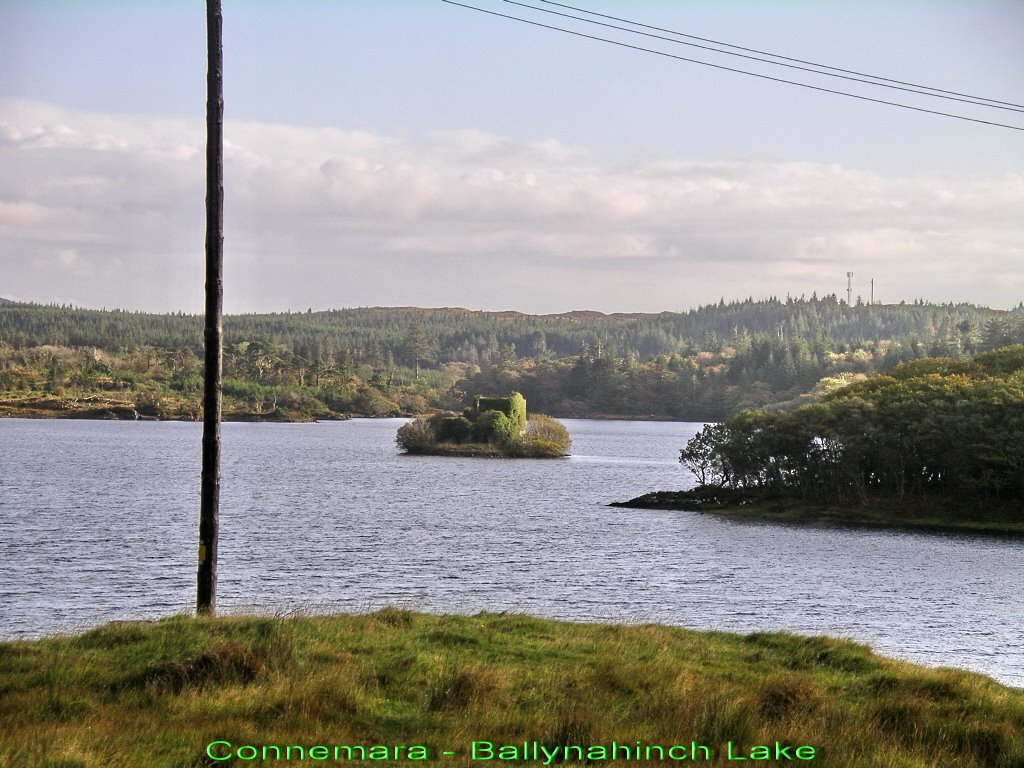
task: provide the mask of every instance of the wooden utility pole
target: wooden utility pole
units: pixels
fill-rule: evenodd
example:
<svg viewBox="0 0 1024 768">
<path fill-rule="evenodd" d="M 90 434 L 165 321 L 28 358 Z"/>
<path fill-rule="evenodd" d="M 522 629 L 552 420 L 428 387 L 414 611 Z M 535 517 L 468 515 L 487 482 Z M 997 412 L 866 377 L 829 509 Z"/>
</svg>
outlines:
<svg viewBox="0 0 1024 768">
<path fill-rule="evenodd" d="M 207 112 L 206 257 L 205 352 L 204 407 L 197 589 L 197 614 L 215 616 L 216 606 L 216 575 L 218 543 L 220 467 L 220 427 L 222 404 L 222 352 L 223 342 L 222 319 L 223 286 L 223 126 L 222 35 L 221 0 L 207 0 L 208 75 L 207 80 Z"/>
</svg>

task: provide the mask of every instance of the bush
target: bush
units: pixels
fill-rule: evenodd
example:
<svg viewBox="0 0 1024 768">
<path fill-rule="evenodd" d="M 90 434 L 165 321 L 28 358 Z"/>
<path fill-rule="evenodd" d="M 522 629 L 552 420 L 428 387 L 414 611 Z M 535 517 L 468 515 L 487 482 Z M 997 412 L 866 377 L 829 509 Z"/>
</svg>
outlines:
<svg viewBox="0 0 1024 768">
<path fill-rule="evenodd" d="M 400 427 L 396 436 L 396 443 L 401 450 L 412 453 L 430 448 L 435 444 L 436 439 L 433 426 L 426 419 L 417 419 Z"/>
<path fill-rule="evenodd" d="M 175 373 L 170 382 L 170 387 L 177 391 L 188 394 L 193 394 L 200 393 L 203 389 L 204 380 L 202 376 L 198 374 L 193 374 L 189 375 L 182 373 Z M 138 374 L 130 373 L 125 373 L 118 376 L 124 387 L 136 388 L 142 379 Z"/>
<path fill-rule="evenodd" d="M 469 409 L 471 413 L 479 413 L 481 416 L 488 411 L 497 411 L 503 414 L 513 422 L 517 435 L 525 429 L 527 420 L 526 403 L 525 398 L 518 392 L 512 392 L 509 397 L 492 397 L 476 396 L 475 401 L 475 409 Z"/>
<path fill-rule="evenodd" d="M 316 396 L 326 407 L 335 412 L 350 412 L 355 410 L 356 392 L 354 387 L 345 386 L 347 387 L 338 387 L 326 388 L 319 391 Z"/>
<path fill-rule="evenodd" d="M 387 416 L 399 414 L 401 410 L 397 403 L 385 396 L 376 389 L 372 387 L 364 385 L 358 391 L 352 403 L 354 408 L 357 412 L 372 416 Z"/>
<path fill-rule="evenodd" d="M 463 416 L 445 416 L 438 419 L 435 423 L 436 435 L 439 442 L 463 443 L 468 441 L 471 437 L 473 433 L 473 423 Z"/>
<path fill-rule="evenodd" d="M 1008 375 L 1024 368 L 1024 344 L 1017 344 L 1000 348 L 977 355 L 974 362 L 984 367 L 987 371 L 1001 375 Z"/>
<path fill-rule="evenodd" d="M 523 439 L 525 443 L 540 449 L 545 453 L 556 455 L 564 455 L 568 453 L 572 442 L 567 430 L 559 421 L 549 416 L 538 414 L 533 414 L 526 423 L 525 435 Z"/>
<path fill-rule="evenodd" d="M 517 433 L 521 433 L 526 429 L 527 423 L 526 400 L 519 392 L 512 392 L 509 398 L 510 404 L 510 413 L 507 414 L 513 425 Z"/>
<path fill-rule="evenodd" d="M 482 442 L 504 444 L 512 440 L 518 434 L 515 424 L 503 412 L 491 410 L 483 412 L 478 418 L 473 428 L 473 437 L 475 441 Z"/>
<path fill-rule="evenodd" d="M 394 399 L 402 410 L 408 414 L 413 415 L 425 413 L 428 409 L 428 405 L 426 399 L 418 393 L 400 392 L 394 395 Z"/>
<path fill-rule="evenodd" d="M 946 357 L 929 357 L 900 364 L 891 370 L 888 375 L 899 380 L 918 378 L 931 374 L 935 374 L 943 376 L 960 375 L 977 377 L 984 372 L 983 366 L 974 361 L 964 361 Z"/>
<path fill-rule="evenodd" d="M 309 414 L 321 413 L 324 407 L 320 401 L 308 393 L 295 389 L 287 389 L 282 391 L 277 401 L 278 407 Z"/>
<path fill-rule="evenodd" d="M 134 407 L 139 415 L 157 418 L 162 418 L 166 416 L 166 412 L 164 400 L 155 389 L 146 389 L 139 392 L 134 399 Z"/>
</svg>

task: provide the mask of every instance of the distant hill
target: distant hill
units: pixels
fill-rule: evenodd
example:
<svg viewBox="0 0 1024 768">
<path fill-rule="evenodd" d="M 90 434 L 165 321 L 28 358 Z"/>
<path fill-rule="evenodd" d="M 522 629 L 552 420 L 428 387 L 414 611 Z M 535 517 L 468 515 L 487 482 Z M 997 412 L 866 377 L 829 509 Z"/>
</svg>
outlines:
<svg viewBox="0 0 1024 768">
<path fill-rule="evenodd" d="M 521 392 L 534 411 L 561 417 L 618 417 L 716 421 L 750 407 L 789 408 L 823 396 L 837 386 L 929 355 L 965 359 L 984 351 L 1024 341 L 1024 306 L 1008 312 L 967 304 L 848 305 L 833 295 L 711 304 L 684 312 L 614 314 L 586 311 L 544 315 L 449 308 L 383 307 L 238 315 L 225 317 L 225 393 L 231 396 L 236 417 L 292 419 L 333 417 L 342 414 L 387 415 L 424 413 L 431 408 L 457 410 L 468 395 Z M 121 402 L 130 392 L 135 413 L 190 418 L 197 412 L 203 340 L 203 317 L 11 303 L 0 303 L 0 392 L 12 393 L 11 415 L 23 414 L 34 395 L 51 395 L 62 409 L 69 400 L 90 404 L 118 391 Z"/>
<path fill-rule="evenodd" d="M 742 347 L 759 338 L 806 345 L 823 351 L 843 351 L 867 345 L 874 348 L 892 341 L 921 348 L 912 355 L 962 353 L 1019 342 L 1024 306 L 1008 312 L 967 304 L 949 304 L 847 305 L 833 295 L 824 297 L 753 300 L 711 304 L 684 312 L 609 314 L 592 311 L 574 311 L 560 314 L 532 315 L 512 311 L 492 312 L 457 308 L 376 307 L 318 311 L 231 315 L 224 318 L 226 344 L 264 341 L 311 360 L 322 360 L 345 351 L 351 358 L 381 365 L 402 363 L 405 339 L 411 326 L 420 325 L 431 349 L 424 362 L 486 364 L 511 355 L 518 358 L 557 359 L 585 354 L 643 361 L 666 355 L 692 355 L 705 350 Z M 159 314 L 16 303 L 0 299 L 0 342 L 19 347 L 50 345 L 99 348 L 113 352 L 141 346 L 199 350 L 202 345 L 202 316 L 179 313 Z"/>
</svg>

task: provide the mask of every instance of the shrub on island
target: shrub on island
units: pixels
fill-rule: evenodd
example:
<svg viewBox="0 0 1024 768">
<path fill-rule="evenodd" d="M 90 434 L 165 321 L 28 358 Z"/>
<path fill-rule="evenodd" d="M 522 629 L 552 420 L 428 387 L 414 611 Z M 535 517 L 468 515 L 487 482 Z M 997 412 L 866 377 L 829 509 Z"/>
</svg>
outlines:
<svg viewBox="0 0 1024 768">
<path fill-rule="evenodd" d="M 508 398 L 476 397 L 473 406 L 467 407 L 462 414 L 444 413 L 414 420 L 399 428 L 396 438 L 397 446 L 409 454 L 551 458 L 566 456 L 572 441 L 565 427 L 555 419 L 540 414 L 527 417 L 525 400 L 519 392 L 513 392 Z"/>
</svg>

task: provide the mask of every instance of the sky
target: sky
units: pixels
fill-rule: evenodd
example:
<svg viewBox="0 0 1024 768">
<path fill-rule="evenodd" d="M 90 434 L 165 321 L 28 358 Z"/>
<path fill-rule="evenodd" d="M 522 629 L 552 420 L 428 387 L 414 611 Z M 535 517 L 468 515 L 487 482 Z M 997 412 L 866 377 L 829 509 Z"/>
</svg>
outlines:
<svg viewBox="0 0 1024 768">
<path fill-rule="evenodd" d="M 464 0 L 469 5 L 660 51 L 664 56 L 518 22 L 436 0 L 223 0 L 225 73 L 225 312 L 236 313 L 370 306 L 447 306 L 537 313 L 682 311 L 725 298 L 844 295 L 852 271 L 854 295 L 883 301 L 970 302 L 1008 310 L 1024 300 L 1024 131 L 874 103 L 683 61 L 683 57 L 873 98 L 1024 128 L 1024 114 L 784 68 L 679 44 L 700 41 L 642 28 L 665 39 L 647 38 L 497 0 Z M 161 312 L 201 312 L 203 303 L 206 46 L 205 5 L 201 2 L 0 0 L 0 298 Z M 1024 103 L 1024 4 L 1015 0 L 861 0 L 844 2 L 709 0 L 567 0 L 567 5 L 737 46 L 990 100 Z M 624 25 L 536 0 L 528 5 Z"/>
</svg>

